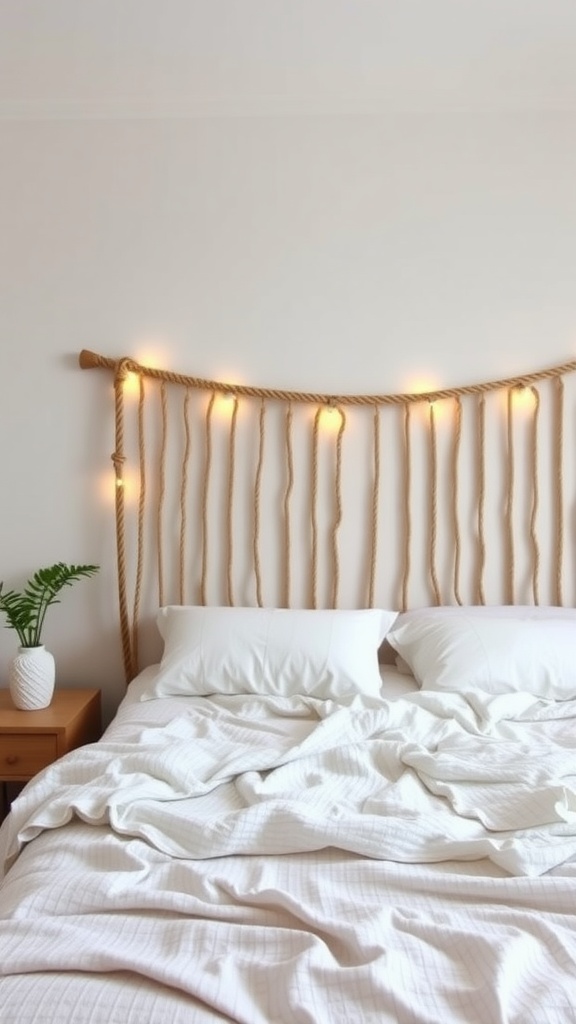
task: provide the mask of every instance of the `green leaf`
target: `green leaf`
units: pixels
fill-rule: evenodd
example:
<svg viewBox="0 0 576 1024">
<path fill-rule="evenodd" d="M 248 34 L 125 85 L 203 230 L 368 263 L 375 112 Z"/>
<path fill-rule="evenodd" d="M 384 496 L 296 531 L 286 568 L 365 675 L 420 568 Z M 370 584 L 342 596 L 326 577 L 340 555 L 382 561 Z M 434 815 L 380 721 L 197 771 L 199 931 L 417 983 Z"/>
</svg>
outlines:
<svg viewBox="0 0 576 1024">
<path fill-rule="evenodd" d="M 6 615 L 8 628 L 13 628 L 17 633 L 21 646 L 37 646 L 41 644 L 41 636 L 46 612 L 51 605 L 59 602 L 58 595 L 65 586 L 69 586 L 80 579 L 94 575 L 99 570 L 99 566 L 90 564 L 78 565 L 59 563 L 37 570 L 25 586 L 22 592 L 8 591 L 3 594 L 3 583 L 0 583 L 0 610 Z"/>
</svg>

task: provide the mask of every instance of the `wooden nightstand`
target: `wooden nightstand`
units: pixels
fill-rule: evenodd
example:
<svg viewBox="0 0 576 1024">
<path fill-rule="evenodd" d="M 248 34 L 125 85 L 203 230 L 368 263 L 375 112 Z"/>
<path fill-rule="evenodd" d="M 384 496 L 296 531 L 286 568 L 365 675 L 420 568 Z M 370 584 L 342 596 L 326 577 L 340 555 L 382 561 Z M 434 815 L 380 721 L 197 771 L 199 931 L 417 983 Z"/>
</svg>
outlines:
<svg viewBox="0 0 576 1024">
<path fill-rule="evenodd" d="M 69 751 L 83 744 L 96 741 L 101 735 L 101 698 L 99 689 L 56 689 L 50 707 L 35 711 L 22 711 L 14 707 L 8 690 L 0 690 L 0 780 L 3 791 L 3 812 L 7 810 L 7 783 L 27 782 L 39 771 Z"/>
</svg>

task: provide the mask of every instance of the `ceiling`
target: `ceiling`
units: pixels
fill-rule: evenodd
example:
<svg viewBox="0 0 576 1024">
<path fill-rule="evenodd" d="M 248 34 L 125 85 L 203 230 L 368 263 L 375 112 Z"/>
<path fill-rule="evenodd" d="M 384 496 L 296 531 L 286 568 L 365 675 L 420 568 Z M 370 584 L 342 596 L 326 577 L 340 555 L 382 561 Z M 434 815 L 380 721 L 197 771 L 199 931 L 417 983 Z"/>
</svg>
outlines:
<svg viewBox="0 0 576 1024">
<path fill-rule="evenodd" d="M 419 112 L 502 112 L 576 110 L 576 3 L 572 0 L 48 0 L 0 0 L 0 118 L 236 116 Z"/>
</svg>

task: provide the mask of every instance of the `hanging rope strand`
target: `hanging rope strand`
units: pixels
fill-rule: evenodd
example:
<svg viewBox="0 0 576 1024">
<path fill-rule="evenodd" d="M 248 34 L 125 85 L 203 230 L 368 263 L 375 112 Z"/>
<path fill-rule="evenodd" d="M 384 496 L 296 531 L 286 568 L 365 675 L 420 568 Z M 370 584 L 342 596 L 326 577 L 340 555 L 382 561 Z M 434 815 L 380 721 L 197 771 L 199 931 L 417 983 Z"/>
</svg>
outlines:
<svg viewBox="0 0 576 1024">
<path fill-rule="evenodd" d="M 564 501 L 563 457 L 564 441 L 564 383 L 560 377 L 556 382 L 556 428 L 554 441 L 556 489 L 556 570 L 555 574 L 556 604 L 561 606 L 563 602 L 562 571 L 564 543 L 564 521 L 563 517 Z"/>
<path fill-rule="evenodd" d="M 338 535 L 342 522 L 343 512 L 341 478 L 342 454 L 342 443 L 346 422 L 346 417 L 343 410 L 337 408 L 336 412 L 340 415 L 340 422 L 337 435 L 336 446 L 335 491 L 335 518 L 332 533 L 333 586 L 332 599 L 332 608 L 338 607 L 340 572 L 338 541 Z"/>
<path fill-rule="evenodd" d="M 128 606 L 126 590 L 126 557 L 124 487 L 123 467 L 125 462 L 124 447 L 124 385 L 128 370 L 126 363 L 122 361 L 116 367 L 114 387 L 115 387 L 115 450 L 112 456 L 115 473 L 115 497 L 119 608 L 124 669 L 127 683 L 131 680 L 136 673 L 132 651 L 132 638 L 128 612 Z"/>
<path fill-rule="evenodd" d="M 531 456 L 532 478 L 532 497 L 530 517 L 530 537 L 532 549 L 533 567 L 533 600 L 535 605 L 539 605 L 539 584 L 540 552 L 537 534 L 537 524 L 539 504 L 538 444 L 540 403 L 540 396 L 537 388 L 532 386 L 531 390 L 534 400 L 534 410 L 532 420 L 532 435 Z"/>
<path fill-rule="evenodd" d="M 312 472 L 311 495 L 311 608 L 316 610 L 317 604 L 318 549 L 317 505 L 318 501 L 318 454 L 319 426 L 322 409 L 318 408 L 314 418 L 312 436 Z"/>
<path fill-rule="evenodd" d="M 189 414 L 189 406 L 191 394 L 191 390 L 186 387 L 183 406 L 184 444 L 184 449 L 182 461 L 180 499 L 180 533 L 179 556 L 179 581 L 180 603 L 184 604 L 186 600 L 185 586 L 186 574 L 186 552 L 187 520 L 188 471 L 191 446 L 191 438 Z"/>
<path fill-rule="evenodd" d="M 287 473 L 286 486 L 283 505 L 285 582 L 284 605 L 288 609 L 291 604 L 291 527 L 290 504 L 294 481 L 293 447 L 292 438 L 293 408 L 289 401 L 286 409 L 285 428 L 286 469 Z"/>
<path fill-rule="evenodd" d="M 477 447 L 478 459 L 478 499 L 477 522 L 478 548 L 478 576 L 477 581 L 478 603 L 482 605 L 486 604 L 484 588 L 484 575 L 486 560 L 485 525 L 486 470 L 485 465 L 485 397 L 482 393 L 479 397 L 478 408 L 478 443 Z"/>
<path fill-rule="evenodd" d="M 430 521 L 429 544 L 429 563 L 430 577 L 435 604 L 440 606 L 441 598 L 436 565 L 437 519 L 437 495 L 438 483 L 436 422 L 435 415 L 435 402 L 429 402 L 429 430 L 430 452 Z"/>
<path fill-rule="evenodd" d="M 507 603 L 512 605 L 514 601 L 514 580 L 515 558 L 513 523 L 513 506 L 515 475 L 514 442 L 513 435 L 513 389 L 508 389 L 507 396 L 506 437 L 507 459 L 506 493 L 505 506 L 505 525 L 507 544 Z"/>
<path fill-rule="evenodd" d="M 259 544 L 260 536 L 260 514 L 261 492 L 262 475 L 264 463 L 265 419 L 266 406 L 265 400 L 261 398 L 259 413 L 259 427 L 258 456 L 255 479 L 254 492 L 254 516 L 253 555 L 257 603 L 259 607 L 263 607 L 261 569 Z"/>
<path fill-rule="evenodd" d="M 227 544 L 228 548 L 227 571 L 227 593 L 229 606 L 234 606 L 233 582 L 233 564 L 234 544 L 233 521 L 236 442 L 236 431 L 238 408 L 238 400 L 234 398 L 230 425 L 229 444 L 229 466 L 227 500 Z"/>
<path fill-rule="evenodd" d="M 209 489 L 212 460 L 212 443 L 211 430 L 213 409 L 216 395 L 212 392 L 207 408 L 205 422 L 205 461 L 202 494 L 202 544 L 201 567 L 201 579 L 200 592 L 202 605 L 206 605 L 206 598 L 208 567 L 208 509 Z"/>
<path fill-rule="evenodd" d="M 454 537 L 454 574 L 453 578 L 454 596 L 458 606 L 463 604 L 460 591 L 461 536 L 460 531 L 458 505 L 459 493 L 459 463 L 462 429 L 462 403 L 460 397 L 456 397 L 455 405 L 454 436 L 452 454 L 452 513 Z"/>
<path fill-rule="evenodd" d="M 134 668 L 137 672 L 139 665 L 139 629 L 140 609 L 144 556 L 143 536 L 144 530 L 144 520 L 146 504 L 146 468 L 144 423 L 145 387 L 143 378 L 139 376 L 138 427 L 139 473 L 139 487 L 137 533 L 137 551 L 136 578 L 134 598 L 132 631 L 133 639 L 133 656 Z"/>
<path fill-rule="evenodd" d="M 166 483 L 166 458 L 168 431 L 166 382 L 162 380 L 161 389 L 161 441 L 159 471 L 159 489 L 157 523 L 157 545 L 158 579 L 159 607 L 163 606 L 165 602 L 164 589 L 164 554 L 163 531 L 163 519 Z"/>
<path fill-rule="evenodd" d="M 376 404 L 373 414 L 373 485 L 372 490 L 370 542 L 370 562 L 368 596 L 368 608 L 374 607 L 377 558 L 378 548 L 379 495 L 380 491 L 380 410 Z"/>
<path fill-rule="evenodd" d="M 404 561 L 402 579 L 402 587 L 401 610 L 405 611 L 408 606 L 408 591 L 411 563 L 411 443 L 410 423 L 411 411 L 411 403 L 405 403 L 403 421 L 404 431 L 404 484 L 403 491 L 404 523 Z"/>
</svg>

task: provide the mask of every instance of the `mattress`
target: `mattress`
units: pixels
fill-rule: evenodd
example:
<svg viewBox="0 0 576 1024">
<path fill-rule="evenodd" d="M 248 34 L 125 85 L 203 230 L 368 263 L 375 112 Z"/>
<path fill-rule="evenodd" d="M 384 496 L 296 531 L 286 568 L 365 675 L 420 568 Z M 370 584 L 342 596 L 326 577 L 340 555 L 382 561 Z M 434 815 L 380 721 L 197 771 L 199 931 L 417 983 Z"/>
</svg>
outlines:
<svg viewBox="0 0 576 1024">
<path fill-rule="evenodd" d="M 346 1024 L 350 1021 L 413 1024 L 565 1024 L 576 1019 L 576 805 L 573 749 L 576 701 L 551 702 L 520 693 L 497 696 L 421 692 L 411 678 L 386 665 L 383 670 L 381 700 L 361 696 L 340 703 L 297 697 L 171 697 L 142 701 L 157 668 L 152 666 L 134 681 L 101 741 L 66 756 L 29 783 L 0 831 L 0 853 L 5 872 L 0 893 L 0 1024 L 208 1024 L 230 1020 L 244 1024 Z"/>
</svg>

